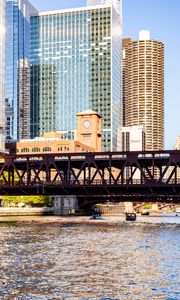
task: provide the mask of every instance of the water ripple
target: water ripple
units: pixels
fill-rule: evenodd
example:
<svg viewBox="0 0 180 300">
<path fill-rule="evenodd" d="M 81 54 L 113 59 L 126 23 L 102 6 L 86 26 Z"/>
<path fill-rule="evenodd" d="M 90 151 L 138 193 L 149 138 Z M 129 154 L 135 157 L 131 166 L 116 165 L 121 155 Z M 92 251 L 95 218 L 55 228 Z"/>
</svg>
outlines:
<svg viewBox="0 0 180 300">
<path fill-rule="evenodd" d="M 48 224 L 0 223 L 0 255 L 1 259 L 0 278 L 0 299 L 5 300 L 41 300 L 60 299 L 83 300 L 94 299 L 98 300 L 145 299 L 156 299 L 171 300 L 180 299 L 179 285 L 180 281 L 179 273 L 180 265 L 180 242 L 179 227 L 175 225 L 135 224 L 120 224 L 112 227 L 107 224 L 70 224 Z"/>
</svg>

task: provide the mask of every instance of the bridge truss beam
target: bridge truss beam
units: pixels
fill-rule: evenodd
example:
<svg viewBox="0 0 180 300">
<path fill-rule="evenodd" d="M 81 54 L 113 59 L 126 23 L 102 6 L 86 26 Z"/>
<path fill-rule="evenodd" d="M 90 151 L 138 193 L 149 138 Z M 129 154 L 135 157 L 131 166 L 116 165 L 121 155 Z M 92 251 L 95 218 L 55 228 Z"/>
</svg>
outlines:
<svg viewBox="0 0 180 300">
<path fill-rule="evenodd" d="M 35 195 L 39 194 L 50 195 L 76 195 L 89 198 L 95 197 L 100 199 L 114 198 L 115 201 L 163 201 L 161 202 L 170 201 L 180 203 L 180 150 L 175 151 L 129 152 L 87 153 L 75 153 L 36 155 L 5 155 L 0 164 L 0 195 Z"/>
</svg>

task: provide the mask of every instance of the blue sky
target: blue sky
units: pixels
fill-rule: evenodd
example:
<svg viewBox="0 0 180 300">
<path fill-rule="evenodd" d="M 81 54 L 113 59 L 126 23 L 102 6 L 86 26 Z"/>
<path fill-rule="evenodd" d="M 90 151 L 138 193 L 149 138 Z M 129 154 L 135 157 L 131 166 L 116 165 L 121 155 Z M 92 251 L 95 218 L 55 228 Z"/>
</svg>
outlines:
<svg viewBox="0 0 180 300">
<path fill-rule="evenodd" d="M 177 135 L 180 135 L 180 36 L 179 32 L 180 28 L 180 0 L 123 0 L 123 36 L 133 38 L 134 40 L 138 39 L 138 34 L 139 30 L 144 29 L 149 30 L 151 34 L 151 39 L 157 39 L 162 41 L 165 46 L 165 149 L 172 149 Z M 86 0 L 29 0 L 35 7 L 41 11 L 61 9 L 62 8 L 66 8 L 82 6 L 86 5 Z"/>
</svg>

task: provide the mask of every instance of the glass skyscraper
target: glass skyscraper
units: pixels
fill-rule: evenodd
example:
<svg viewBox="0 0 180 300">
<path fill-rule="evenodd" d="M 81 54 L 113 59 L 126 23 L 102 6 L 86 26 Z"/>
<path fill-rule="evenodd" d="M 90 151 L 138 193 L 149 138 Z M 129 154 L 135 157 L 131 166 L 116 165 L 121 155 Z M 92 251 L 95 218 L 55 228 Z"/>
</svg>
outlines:
<svg viewBox="0 0 180 300">
<path fill-rule="evenodd" d="M 4 53 L 5 35 L 5 2 L 6 1 L 2 0 L 0 2 L 0 109 L 1 107 L 0 112 L 0 150 L 4 150 Z"/>
<path fill-rule="evenodd" d="M 23 138 L 28 138 L 30 135 L 30 117 L 29 113 L 30 109 L 30 69 L 29 65 L 30 43 L 30 15 L 36 11 L 32 5 L 26 0 L 6 0 L 6 44 L 5 67 L 5 126 L 6 140 L 17 140 Z"/>
<path fill-rule="evenodd" d="M 103 150 L 117 150 L 117 131 L 121 124 L 121 19 L 115 8 L 109 4 L 96 6 L 39 13 L 31 17 L 31 49 L 30 53 L 31 75 L 31 131 L 32 137 L 43 135 L 44 132 L 55 131 L 59 131 L 63 134 L 64 138 L 73 138 L 76 125 L 76 114 L 87 109 L 91 109 L 99 113 L 103 118 Z"/>
</svg>

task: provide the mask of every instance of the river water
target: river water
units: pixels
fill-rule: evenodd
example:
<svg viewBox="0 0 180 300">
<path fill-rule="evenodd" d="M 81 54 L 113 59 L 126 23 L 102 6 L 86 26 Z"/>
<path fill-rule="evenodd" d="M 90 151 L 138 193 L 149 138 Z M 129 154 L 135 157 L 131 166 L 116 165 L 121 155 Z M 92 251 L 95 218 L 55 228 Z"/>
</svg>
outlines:
<svg viewBox="0 0 180 300">
<path fill-rule="evenodd" d="M 180 299 L 180 217 L 158 218 L 143 217 L 135 222 L 124 222 L 124 218 L 117 218 L 107 217 L 100 221 L 90 221 L 88 217 L 78 218 L 59 218 L 53 219 L 40 217 L 36 221 L 32 218 L 0 218 L 0 300 L 21 300 L 36 299 L 40 300 L 59 299 L 85 300 L 90 299 L 107 300 L 128 299 L 133 300 L 140 299 L 164 299 L 171 300 Z"/>
</svg>

